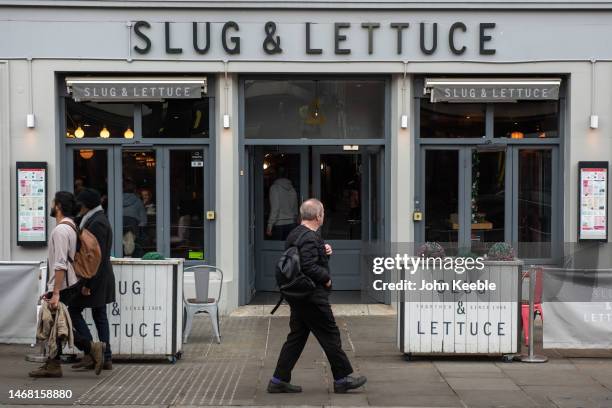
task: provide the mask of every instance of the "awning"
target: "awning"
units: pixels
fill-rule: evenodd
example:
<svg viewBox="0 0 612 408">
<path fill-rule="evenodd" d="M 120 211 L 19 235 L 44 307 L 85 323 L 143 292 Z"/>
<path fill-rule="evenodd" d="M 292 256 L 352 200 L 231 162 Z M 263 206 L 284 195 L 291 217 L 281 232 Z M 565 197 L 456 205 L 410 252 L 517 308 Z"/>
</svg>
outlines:
<svg viewBox="0 0 612 408">
<path fill-rule="evenodd" d="M 431 94 L 431 103 L 440 102 L 454 102 L 459 103 L 482 102 L 515 102 L 521 100 L 555 100 L 559 99 L 560 78 L 426 78 L 425 83 L 424 94 Z"/>
<path fill-rule="evenodd" d="M 207 92 L 207 82 L 206 77 L 92 77 L 70 77 L 66 79 L 67 90 L 76 102 L 85 101 L 110 102 L 117 101 L 160 101 L 166 99 L 197 99 Z"/>
</svg>

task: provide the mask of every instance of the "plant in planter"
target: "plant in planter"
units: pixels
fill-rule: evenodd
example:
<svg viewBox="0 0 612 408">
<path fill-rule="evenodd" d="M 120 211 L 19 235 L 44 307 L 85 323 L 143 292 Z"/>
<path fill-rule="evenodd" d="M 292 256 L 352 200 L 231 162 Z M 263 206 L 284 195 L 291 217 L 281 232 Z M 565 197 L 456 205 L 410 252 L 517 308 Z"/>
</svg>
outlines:
<svg viewBox="0 0 612 408">
<path fill-rule="evenodd" d="M 487 256 L 488 260 L 503 261 L 511 261 L 515 260 L 515 252 L 512 246 L 505 242 L 499 242 L 492 245 L 489 249 Z"/>
<path fill-rule="evenodd" d="M 420 246 L 417 251 L 417 256 L 422 256 L 428 258 L 441 258 L 445 257 L 445 251 L 443 247 L 439 243 L 435 242 L 426 242 Z"/>
</svg>

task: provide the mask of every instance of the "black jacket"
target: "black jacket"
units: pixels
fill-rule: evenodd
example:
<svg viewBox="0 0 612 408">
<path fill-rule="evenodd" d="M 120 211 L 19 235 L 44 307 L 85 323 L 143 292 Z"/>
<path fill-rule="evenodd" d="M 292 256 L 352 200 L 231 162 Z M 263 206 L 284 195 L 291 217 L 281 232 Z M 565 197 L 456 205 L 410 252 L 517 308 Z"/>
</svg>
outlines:
<svg viewBox="0 0 612 408">
<path fill-rule="evenodd" d="M 313 280 L 317 286 L 317 289 L 326 289 L 325 284 L 330 280 L 329 265 L 329 257 L 325 252 L 325 244 L 319 232 L 313 231 L 302 225 L 300 225 L 291 231 L 287 237 L 285 245 L 286 249 L 293 245 L 300 235 L 306 231 L 299 244 L 300 262 L 302 272 Z"/>
<path fill-rule="evenodd" d="M 99 211 L 92 216 L 82 228 L 89 230 L 97 239 L 101 249 L 102 260 L 98 271 L 94 277 L 87 280 L 83 280 L 83 285 L 91 289 L 91 295 L 87 296 L 80 295 L 76 301 L 76 303 L 84 307 L 98 307 L 115 302 L 115 279 L 110 258 L 113 238 L 112 229 L 108 220 L 103 211 Z"/>
</svg>

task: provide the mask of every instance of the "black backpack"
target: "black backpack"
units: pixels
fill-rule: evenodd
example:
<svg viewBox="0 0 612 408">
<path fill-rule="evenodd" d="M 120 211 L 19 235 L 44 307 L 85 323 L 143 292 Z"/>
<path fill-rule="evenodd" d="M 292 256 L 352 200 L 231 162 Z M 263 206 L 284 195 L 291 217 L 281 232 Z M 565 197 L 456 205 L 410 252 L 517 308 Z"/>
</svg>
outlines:
<svg viewBox="0 0 612 408">
<path fill-rule="evenodd" d="M 312 294 L 316 286 L 312 279 L 304 274 L 301 270 L 301 266 L 299 249 L 302 239 L 309 230 L 300 234 L 293 244 L 284 251 L 276 265 L 275 272 L 276 281 L 281 294 L 280 298 L 276 305 L 271 312 L 272 315 L 281 304 L 284 299 L 293 300 L 298 300 L 307 298 Z"/>
</svg>

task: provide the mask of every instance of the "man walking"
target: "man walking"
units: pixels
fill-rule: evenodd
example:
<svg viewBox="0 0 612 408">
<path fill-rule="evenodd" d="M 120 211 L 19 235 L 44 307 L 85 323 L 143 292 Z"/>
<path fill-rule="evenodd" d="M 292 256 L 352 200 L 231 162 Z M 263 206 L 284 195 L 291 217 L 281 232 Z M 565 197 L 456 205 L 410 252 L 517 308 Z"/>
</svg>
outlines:
<svg viewBox="0 0 612 408">
<path fill-rule="evenodd" d="M 56 219 L 56 226 L 52 231 L 48 246 L 48 272 L 49 276 L 47 287 L 48 292 L 44 297 L 50 311 L 60 315 L 64 309 L 60 302 L 69 307 L 74 300 L 81 288 L 81 282 L 75 272 L 71 262 L 76 254 L 78 238 L 76 232 L 76 225 L 72 218 L 76 211 L 76 204 L 73 194 L 69 192 L 61 191 L 55 194 L 51 207 L 50 216 Z M 62 371 L 60 363 L 60 358 L 63 342 L 58 338 L 56 347 L 49 347 L 55 351 L 41 367 L 29 373 L 30 377 L 39 378 L 44 377 L 62 377 Z M 105 343 L 98 342 L 94 343 L 89 339 L 84 338 L 75 331 L 74 336 L 74 342 L 77 347 L 84 349 L 91 355 L 97 374 L 101 372 Z M 55 318 L 55 325 L 60 321 L 66 322 L 66 326 L 72 329 L 73 325 L 62 317 L 61 319 Z"/>
<path fill-rule="evenodd" d="M 318 199 L 309 199 L 300 206 L 300 214 L 302 223 L 289 233 L 285 245 L 287 249 L 299 239 L 299 249 L 301 271 L 317 285 L 313 294 L 305 300 L 288 300 L 291 312 L 289 324 L 290 331 L 280 353 L 275 372 L 268 385 L 268 393 L 290 393 L 301 392 L 303 388 L 290 383 L 292 370 L 297 362 L 305 346 L 311 331 L 323 349 L 330 364 L 334 380 L 334 393 L 343 393 L 366 384 L 366 376 L 351 376 L 353 369 L 341 345 L 340 333 L 335 321 L 329 301 L 329 295 L 332 285 L 328 264 L 329 256 L 333 253 L 330 244 L 325 244 L 319 232 L 324 220 L 324 207 Z"/>
<path fill-rule="evenodd" d="M 86 229 L 94 235 L 98 242 L 101 252 L 101 262 L 98 270 L 94 277 L 83 281 L 83 286 L 80 294 L 69 307 L 69 311 L 75 330 L 84 337 L 92 341 L 92 335 L 83 317 L 82 313 L 85 308 L 91 308 L 92 315 L 96 328 L 99 340 L 106 344 L 104 358 L 103 369 L 112 370 L 112 355 L 110 345 L 110 333 L 106 305 L 115 301 L 115 279 L 110 259 L 112 244 L 112 229 L 101 205 L 101 196 L 96 190 L 89 188 L 83 188 L 76 198 L 77 202 L 80 206 L 80 230 Z M 94 369 L 95 363 L 91 355 L 86 353 L 82 361 L 71 367 L 75 369 Z"/>
</svg>

